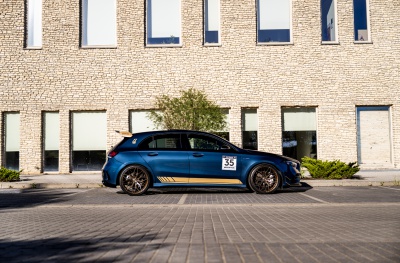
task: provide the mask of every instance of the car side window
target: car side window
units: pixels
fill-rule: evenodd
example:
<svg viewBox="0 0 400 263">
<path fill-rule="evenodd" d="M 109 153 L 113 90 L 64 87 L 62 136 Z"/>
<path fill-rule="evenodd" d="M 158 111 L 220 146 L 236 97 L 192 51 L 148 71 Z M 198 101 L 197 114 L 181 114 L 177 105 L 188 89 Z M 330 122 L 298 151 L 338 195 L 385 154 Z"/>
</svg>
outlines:
<svg viewBox="0 0 400 263">
<path fill-rule="evenodd" d="M 168 134 L 166 135 L 160 135 L 152 136 L 146 139 L 140 144 L 139 148 L 143 150 L 148 149 L 159 149 L 157 150 L 164 149 L 164 150 L 171 149 L 182 149 L 181 145 L 180 138 L 179 134 Z"/>
<path fill-rule="evenodd" d="M 231 148 L 227 145 L 215 138 L 201 135 L 190 134 L 189 136 L 188 134 L 188 139 L 190 147 L 190 149 L 194 150 L 211 151 L 231 151 Z"/>
</svg>

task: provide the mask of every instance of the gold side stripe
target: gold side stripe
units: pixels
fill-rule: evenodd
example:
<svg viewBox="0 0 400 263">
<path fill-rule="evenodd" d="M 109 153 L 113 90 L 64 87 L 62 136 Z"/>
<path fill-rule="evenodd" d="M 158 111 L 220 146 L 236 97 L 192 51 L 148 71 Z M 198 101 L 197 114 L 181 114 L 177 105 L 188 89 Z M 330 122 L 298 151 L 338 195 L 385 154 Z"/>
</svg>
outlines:
<svg viewBox="0 0 400 263">
<path fill-rule="evenodd" d="M 242 184 L 241 180 L 235 179 L 230 179 L 210 178 L 197 178 L 177 177 L 156 177 L 163 183 L 180 184 L 184 183 L 203 184 Z"/>
<path fill-rule="evenodd" d="M 240 180 L 236 179 L 224 179 L 206 178 L 190 178 L 189 181 L 189 183 L 195 183 L 212 184 L 242 184 L 242 182 Z"/>
<path fill-rule="evenodd" d="M 156 177 L 161 181 L 159 182 L 166 183 L 188 183 L 189 178 L 179 177 Z"/>
</svg>

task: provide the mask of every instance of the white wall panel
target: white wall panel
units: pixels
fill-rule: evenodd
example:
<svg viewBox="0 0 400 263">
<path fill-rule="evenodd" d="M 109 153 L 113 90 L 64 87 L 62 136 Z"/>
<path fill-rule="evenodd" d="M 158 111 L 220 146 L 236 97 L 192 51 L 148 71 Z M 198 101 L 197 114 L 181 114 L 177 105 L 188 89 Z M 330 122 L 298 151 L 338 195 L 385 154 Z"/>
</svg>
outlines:
<svg viewBox="0 0 400 263">
<path fill-rule="evenodd" d="M 41 47 L 42 45 L 42 0 L 29 0 L 28 3 L 28 13 L 27 24 L 28 22 L 27 29 L 27 46 L 30 47 Z"/>
<path fill-rule="evenodd" d="M 72 115 L 72 131 L 73 151 L 99 150 L 106 150 L 107 128 L 107 121 L 105 112 L 74 112 Z"/>
<path fill-rule="evenodd" d="M 116 16 L 116 0 L 83 0 L 83 13 L 83 46 L 115 46 L 117 43 L 117 34 L 116 27 L 117 29 Z"/>
<path fill-rule="evenodd" d="M 206 6 L 206 13 L 207 11 L 206 18 L 207 19 L 206 26 L 206 30 L 209 31 L 219 31 L 220 27 L 220 1 L 218 0 L 205 0 L 207 1 Z"/>
<path fill-rule="evenodd" d="M 283 130 L 286 131 L 315 131 L 316 129 L 316 114 L 315 109 L 309 109 L 307 110 L 303 109 L 284 109 L 283 112 L 283 116 L 284 120 L 283 125 L 284 125 Z"/>
<path fill-rule="evenodd" d="M 258 129 L 258 120 L 257 111 L 256 109 L 253 109 L 249 110 L 243 110 L 242 118 L 245 120 L 242 120 L 244 123 L 243 131 L 257 131 Z"/>
<path fill-rule="evenodd" d="M 149 13 L 147 19 L 149 19 L 148 24 L 149 25 L 148 32 L 148 36 L 152 38 L 164 37 L 170 37 L 172 36 L 177 37 L 181 37 L 181 0 L 148 0 L 148 11 Z"/>
<path fill-rule="evenodd" d="M 59 125 L 60 121 L 58 112 L 46 112 L 44 115 L 44 150 L 59 150 L 60 131 L 60 127 Z"/>
<path fill-rule="evenodd" d="M 259 14 L 259 30 L 274 29 L 290 29 L 290 6 L 291 0 L 259 0 L 258 10 Z"/>
<path fill-rule="evenodd" d="M 157 130 L 153 122 L 149 119 L 147 115 L 149 111 L 131 111 L 131 122 L 130 120 L 131 126 L 131 131 L 132 133 L 136 133 L 148 131 L 152 131 Z"/>
<path fill-rule="evenodd" d="M 370 109 L 365 107 L 358 110 L 357 120 L 358 126 L 358 139 L 359 163 L 362 165 L 376 165 L 391 166 L 391 129 L 389 111 L 388 109 L 371 107 Z"/>
<path fill-rule="evenodd" d="M 14 152 L 19 151 L 20 147 L 20 114 L 18 113 L 5 113 L 5 148 L 6 152 Z"/>
</svg>

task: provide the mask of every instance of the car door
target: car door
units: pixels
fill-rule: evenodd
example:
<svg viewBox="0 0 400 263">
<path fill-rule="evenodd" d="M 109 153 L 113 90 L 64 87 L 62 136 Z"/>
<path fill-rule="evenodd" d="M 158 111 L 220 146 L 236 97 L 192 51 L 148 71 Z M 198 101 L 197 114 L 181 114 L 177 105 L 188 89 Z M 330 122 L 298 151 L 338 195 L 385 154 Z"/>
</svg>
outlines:
<svg viewBox="0 0 400 263">
<path fill-rule="evenodd" d="M 238 153 L 222 140 L 221 140 L 216 137 L 200 134 L 193 133 L 187 135 L 189 151 L 190 175 L 189 183 L 194 184 L 214 184 L 218 185 L 229 184 L 242 184 L 239 178 L 241 167 L 241 160 Z"/>
<path fill-rule="evenodd" d="M 140 154 L 149 166 L 154 177 L 154 183 L 171 184 L 180 184 L 188 182 L 189 170 L 188 152 L 183 150 L 179 132 L 178 133 L 164 134 L 151 136 L 143 141 L 139 147 Z"/>
</svg>

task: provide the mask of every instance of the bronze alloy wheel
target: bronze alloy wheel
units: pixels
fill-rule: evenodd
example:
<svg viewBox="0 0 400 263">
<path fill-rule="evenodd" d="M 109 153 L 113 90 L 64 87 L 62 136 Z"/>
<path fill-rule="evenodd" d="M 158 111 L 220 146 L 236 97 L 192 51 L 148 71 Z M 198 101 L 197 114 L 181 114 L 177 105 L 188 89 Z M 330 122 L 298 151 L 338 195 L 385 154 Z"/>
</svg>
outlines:
<svg viewBox="0 0 400 263">
<path fill-rule="evenodd" d="M 249 186 L 250 186 L 252 190 L 260 194 L 269 194 L 275 192 L 279 186 L 281 178 L 279 173 L 277 169 L 273 166 L 269 164 L 261 164 L 254 167 L 251 171 L 248 178 L 249 182 Z"/>
<path fill-rule="evenodd" d="M 146 169 L 140 166 L 136 165 L 130 165 L 123 170 L 121 174 L 120 181 L 120 186 L 122 190 L 126 193 L 130 195 L 140 195 L 147 191 L 149 187 L 150 183 L 150 176 Z"/>
</svg>

